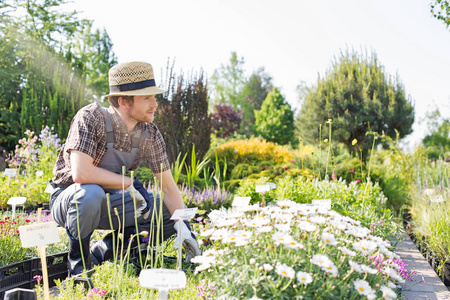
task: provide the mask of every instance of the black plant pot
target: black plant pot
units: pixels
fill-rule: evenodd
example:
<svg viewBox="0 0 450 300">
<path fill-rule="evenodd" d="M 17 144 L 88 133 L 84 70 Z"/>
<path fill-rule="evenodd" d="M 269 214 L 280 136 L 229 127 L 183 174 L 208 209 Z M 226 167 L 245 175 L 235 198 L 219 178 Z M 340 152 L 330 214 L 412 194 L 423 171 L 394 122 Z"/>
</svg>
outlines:
<svg viewBox="0 0 450 300">
<path fill-rule="evenodd" d="M 443 281 L 446 286 L 450 286 L 450 261 L 446 261 L 443 266 Z"/>
</svg>

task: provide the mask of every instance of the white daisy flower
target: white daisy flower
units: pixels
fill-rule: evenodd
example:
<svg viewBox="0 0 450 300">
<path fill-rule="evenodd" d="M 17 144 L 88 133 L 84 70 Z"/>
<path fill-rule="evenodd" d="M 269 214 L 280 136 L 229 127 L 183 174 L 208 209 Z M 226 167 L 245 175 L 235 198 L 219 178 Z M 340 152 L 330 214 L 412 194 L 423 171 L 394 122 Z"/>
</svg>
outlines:
<svg viewBox="0 0 450 300">
<path fill-rule="evenodd" d="M 209 264 L 202 264 L 198 266 L 197 266 L 194 271 L 194 274 L 196 274 L 202 271 L 209 269 L 212 266 Z"/>
<path fill-rule="evenodd" d="M 291 231 L 291 227 L 290 224 L 280 224 L 278 223 L 274 225 L 277 230 L 281 232 L 289 233 Z"/>
<path fill-rule="evenodd" d="M 275 271 L 278 275 L 292 279 L 295 277 L 295 272 L 293 268 L 285 264 L 281 264 L 276 266 Z"/>
<path fill-rule="evenodd" d="M 397 271 L 389 267 L 387 267 L 383 269 L 383 273 L 387 275 L 392 279 L 399 282 L 400 283 L 404 283 L 405 281 L 397 272 Z"/>
<path fill-rule="evenodd" d="M 196 256 L 193 258 L 191 260 L 192 263 L 203 264 L 212 264 L 217 259 L 213 256 L 207 256 L 199 255 L 201 256 Z"/>
<path fill-rule="evenodd" d="M 267 233 L 272 231 L 273 227 L 271 226 L 262 226 L 264 227 L 260 227 L 256 228 L 256 231 L 260 233 Z"/>
<path fill-rule="evenodd" d="M 332 246 L 336 246 L 338 243 L 338 242 L 333 234 L 327 233 L 322 233 L 322 240 L 327 244 Z"/>
<path fill-rule="evenodd" d="M 392 289 L 396 289 L 397 288 L 396 284 L 390 281 L 388 281 L 387 286 Z"/>
<path fill-rule="evenodd" d="M 340 248 L 341 252 L 346 255 L 354 257 L 352 256 L 356 256 L 356 252 L 351 250 L 344 246 L 343 246 L 341 247 Z"/>
<path fill-rule="evenodd" d="M 294 239 L 289 234 L 282 232 L 277 232 L 273 234 L 272 233 L 272 238 L 278 246 L 278 244 L 283 244 L 291 242 Z"/>
<path fill-rule="evenodd" d="M 359 273 L 363 273 L 363 271 L 358 263 L 355 262 L 351 260 L 349 260 L 349 263 L 352 269 Z"/>
<path fill-rule="evenodd" d="M 264 218 L 256 217 L 250 220 L 245 220 L 244 223 L 245 226 L 259 228 L 266 225 L 270 223 L 270 219 Z"/>
<path fill-rule="evenodd" d="M 265 263 L 267 264 L 263 264 L 263 267 L 265 271 L 271 271 L 273 268 L 273 266 L 269 264 Z"/>
<path fill-rule="evenodd" d="M 370 274 L 377 274 L 378 272 L 378 270 L 370 267 L 366 265 L 362 264 L 360 266 L 363 272 Z"/>
<path fill-rule="evenodd" d="M 380 290 L 382 293 L 382 295 L 383 299 L 390 300 L 398 299 L 397 298 L 397 294 L 390 288 L 386 286 L 381 286 Z"/>
<path fill-rule="evenodd" d="M 222 228 L 213 232 L 210 238 L 210 239 L 214 241 L 218 240 L 222 240 L 225 237 L 230 235 L 232 233 L 226 229 Z"/>
<path fill-rule="evenodd" d="M 319 254 L 314 254 L 310 261 L 311 263 L 319 266 L 320 267 L 327 267 L 334 263 L 330 260 L 330 258 L 325 255 Z"/>
<path fill-rule="evenodd" d="M 338 270 L 334 263 L 331 260 L 329 265 L 324 265 L 321 267 L 323 271 L 330 273 L 333 277 L 337 277 L 338 275 Z"/>
<path fill-rule="evenodd" d="M 212 234 L 215 230 L 214 228 L 210 228 L 210 229 L 203 228 L 202 230 L 201 228 L 199 235 L 202 237 L 208 237 L 212 235 Z"/>
<path fill-rule="evenodd" d="M 300 229 L 307 232 L 314 232 L 316 230 L 317 226 L 311 222 L 301 221 L 298 226 L 299 226 Z"/>
<path fill-rule="evenodd" d="M 297 271 L 296 277 L 298 282 L 306 286 L 307 285 L 313 281 L 311 274 L 306 272 L 299 271 L 298 273 Z"/>
<path fill-rule="evenodd" d="M 304 245 L 298 242 L 293 239 L 290 242 L 286 243 L 284 243 L 285 246 L 291 249 L 297 250 L 300 249 L 304 249 Z"/>
<path fill-rule="evenodd" d="M 362 240 L 358 242 L 356 242 L 353 244 L 353 248 L 357 251 L 361 252 L 364 255 L 368 255 L 375 251 L 377 247 L 377 244 L 373 242 L 366 240 Z"/>
<path fill-rule="evenodd" d="M 358 279 L 353 282 L 354 286 L 358 293 L 362 295 L 367 296 L 371 294 L 375 294 L 375 290 L 372 289 L 367 281 L 360 279 Z"/>
<path fill-rule="evenodd" d="M 327 220 L 326 219 L 325 217 L 321 216 L 312 216 L 310 219 L 310 221 L 316 224 L 325 224 Z"/>
</svg>

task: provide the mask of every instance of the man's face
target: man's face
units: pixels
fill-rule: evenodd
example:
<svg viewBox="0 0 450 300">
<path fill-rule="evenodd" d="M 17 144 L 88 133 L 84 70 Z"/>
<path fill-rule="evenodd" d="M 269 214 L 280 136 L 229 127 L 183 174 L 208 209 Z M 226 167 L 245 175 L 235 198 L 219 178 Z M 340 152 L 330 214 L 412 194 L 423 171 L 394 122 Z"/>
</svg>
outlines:
<svg viewBox="0 0 450 300">
<path fill-rule="evenodd" d="M 138 121 L 146 122 L 150 123 L 153 122 L 156 109 L 158 106 L 156 99 L 154 95 L 148 96 L 134 96 L 134 103 L 129 102 L 128 107 L 128 113 L 129 117 Z"/>
</svg>

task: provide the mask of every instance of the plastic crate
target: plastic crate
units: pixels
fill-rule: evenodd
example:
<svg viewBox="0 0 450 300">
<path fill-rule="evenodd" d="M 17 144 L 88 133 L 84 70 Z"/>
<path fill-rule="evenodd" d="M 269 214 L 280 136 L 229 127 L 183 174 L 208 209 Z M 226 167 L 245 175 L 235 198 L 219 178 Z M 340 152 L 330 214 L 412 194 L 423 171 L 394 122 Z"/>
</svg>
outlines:
<svg viewBox="0 0 450 300">
<path fill-rule="evenodd" d="M 34 258 L 1 267 L 0 268 L 0 299 L 3 299 L 6 291 L 15 288 L 33 289 L 37 282 L 33 277 L 36 275 L 42 275 L 41 261 L 40 258 Z M 47 265 L 49 284 L 50 287 L 55 286 L 54 280 L 60 279 L 63 280 L 67 277 L 68 273 L 67 268 L 67 252 L 47 256 Z"/>
</svg>

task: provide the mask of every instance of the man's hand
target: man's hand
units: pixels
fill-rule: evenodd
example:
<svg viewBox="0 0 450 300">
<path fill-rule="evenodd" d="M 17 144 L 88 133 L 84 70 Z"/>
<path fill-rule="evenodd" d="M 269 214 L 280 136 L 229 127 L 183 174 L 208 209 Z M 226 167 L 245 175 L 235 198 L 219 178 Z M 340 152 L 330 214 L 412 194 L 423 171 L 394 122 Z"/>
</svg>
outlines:
<svg viewBox="0 0 450 300">
<path fill-rule="evenodd" d="M 139 216 L 143 215 L 144 219 L 147 219 L 149 215 L 152 210 L 150 209 L 153 207 L 153 203 L 150 201 L 150 197 L 147 191 L 143 186 L 141 182 L 139 181 L 137 177 L 135 177 L 133 183 L 127 188 L 126 189 L 130 194 L 133 199 L 137 200 L 136 204 L 140 204 L 136 211 L 136 217 L 141 217 Z"/>
<path fill-rule="evenodd" d="M 178 248 L 180 245 L 180 239 L 183 246 L 185 250 L 186 256 L 186 262 L 190 262 L 192 258 L 196 256 L 201 255 L 201 251 L 197 242 L 193 236 L 190 229 L 189 223 L 186 221 L 182 222 L 181 234 L 180 236 L 180 231 L 179 226 L 180 222 L 179 221 L 175 223 L 174 227 L 177 232 L 177 236 L 174 242 L 174 248 Z"/>
</svg>

